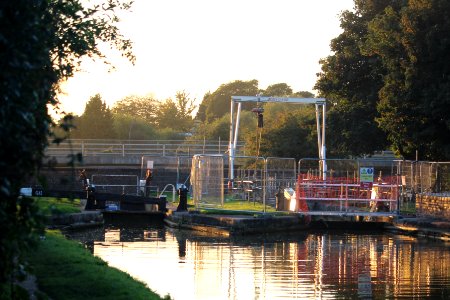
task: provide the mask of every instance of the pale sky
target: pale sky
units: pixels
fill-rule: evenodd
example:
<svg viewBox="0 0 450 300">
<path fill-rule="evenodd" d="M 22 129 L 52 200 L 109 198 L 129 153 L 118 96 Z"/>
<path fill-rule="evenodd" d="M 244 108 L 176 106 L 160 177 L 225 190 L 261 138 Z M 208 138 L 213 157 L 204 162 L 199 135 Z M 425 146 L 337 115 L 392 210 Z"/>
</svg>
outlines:
<svg viewBox="0 0 450 300">
<path fill-rule="evenodd" d="M 316 79 L 316 73 L 320 71 L 319 59 L 324 58 L 330 54 L 330 40 L 342 33 L 339 24 L 340 11 L 353 9 L 353 0 L 135 0 L 132 11 L 121 14 L 121 22 L 119 27 L 124 35 L 133 41 L 133 51 L 137 58 L 134 66 L 116 52 L 108 51 L 108 58 L 116 68 L 113 72 L 100 61 L 85 60 L 82 65 L 83 71 L 78 73 L 62 85 L 64 93 L 60 98 L 64 111 L 81 115 L 90 97 L 99 93 L 110 107 L 117 101 L 129 95 L 151 95 L 160 100 L 175 97 L 176 92 L 184 90 L 199 103 L 207 91 L 213 92 L 222 84 L 237 80 L 259 80 L 259 88 L 265 89 L 269 85 L 277 83 L 287 83 L 295 91 L 307 90 L 312 92 Z"/>
</svg>

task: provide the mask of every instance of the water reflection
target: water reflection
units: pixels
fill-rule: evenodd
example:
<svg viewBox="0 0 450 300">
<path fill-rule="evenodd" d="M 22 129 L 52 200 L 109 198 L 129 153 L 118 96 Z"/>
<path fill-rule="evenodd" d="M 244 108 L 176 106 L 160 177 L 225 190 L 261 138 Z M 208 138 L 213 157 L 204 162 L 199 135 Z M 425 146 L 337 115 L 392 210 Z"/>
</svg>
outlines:
<svg viewBox="0 0 450 300">
<path fill-rule="evenodd" d="M 385 233 L 313 232 L 278 235 L 233 237 L 210 236 L 196 232 L 170 229 L 153 225 L 145 228 L 123 228 L 111 227 L 70 234 L 72 238 L 84 241 L 93 252 L 111 265 L 127 272 L 162 295 L 170 294 L 174 299 L 343 299 L 362 297 L 375 299 L 396 298 L 450 298 L 450 256 L 449 245 L 444 243 Z"/>
</svg>

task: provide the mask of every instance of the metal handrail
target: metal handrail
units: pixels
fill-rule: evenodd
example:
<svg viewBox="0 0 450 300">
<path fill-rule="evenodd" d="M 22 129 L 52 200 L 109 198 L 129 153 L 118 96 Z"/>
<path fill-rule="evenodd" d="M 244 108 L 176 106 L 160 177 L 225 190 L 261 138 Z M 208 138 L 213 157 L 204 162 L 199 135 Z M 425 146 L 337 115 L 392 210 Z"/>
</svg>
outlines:
<svg viewBox="0 0 450 300">
<path fill-rule="evenodd" d="M 175 202 L 175 196 L 176 190 L 174 185 L 172 184 L 167 184 L 163 189 L 161 193 L 159 195 L 160 198 L 162 194 L 163 196 L 163 194 L 168 186 L 172 186 L 172 190 L 173 194 L 172 198 L 172 202 Z"/>
<path fill-rule="evenodd" d="M 112 156 L 110 155 L 125 156 L 136 155 L 138 156 L 149 155 L 170 156 L 183 154 L 191 156 L 195 154 L 224 154 L 227 150 L 227 145 L 216 141 L 175 141 L 171 140 L 129 141 L 124 142 L 120 141 L 106 142 L 102 140 L 69 140 L 58 145 L 50 144 L 46 151 L 46 156 L 61 157 L 66 157 L 71 154 L 80 152 L 82 156 Z M 240 153 L 244 151 L 244 143 L 239 143 L 238 149 Z"/>
</svg>

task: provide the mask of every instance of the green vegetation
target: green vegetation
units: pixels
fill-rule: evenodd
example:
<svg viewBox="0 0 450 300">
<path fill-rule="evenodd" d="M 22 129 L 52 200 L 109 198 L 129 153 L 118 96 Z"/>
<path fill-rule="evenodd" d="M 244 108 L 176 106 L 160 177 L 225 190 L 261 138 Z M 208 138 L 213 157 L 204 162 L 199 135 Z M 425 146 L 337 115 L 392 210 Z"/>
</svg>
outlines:
<svg viewBox="0 0 450 300">
<path fill-rule="evenodd" d="M 91 254 L 83 246 L 76 242 L 65 239 L 63 235 L 57 231 L 47 231 L 45 237 L 34 251 L 30 253 L 28 257 L 34 274 L 37 278 L 39 289 L 49 297 L 55 299 L 161 299 L 161 297 L 147 288 L 143 283 L 137 281 L 127 274 L 115 268 L 108 267 L 107 263 Z"/>
<path fill-rule="evenodd" d="M 117 49 L 130 61 L 134 61 L 135 57 L 131 51 L 131 42 L 122 35 L 116 25 L 120 20 L 117 12 L 130 9 L 130 3 L 114 0 L 110 0 L 95 4 L 79 0 L 66 1 L 62 0 L 18 0 L 0 2 L 0 26 L 1 30 L 0 47 L 0 81 L 2 85 L 2 92 L 0 96 L 0 183 L 0 250 L 0 294 L 5 295 L 3 287 L 12 285 L 18 270 L 24 263 L 23 254 L 34 246 L 37 239 L 37 233 L 43 229 L 38 209 L 33 200 L 27 197 L 19 197 L 19 192 L 25 181 L 36 175 L 41 166 L 45 148 L 52 139 L 57 144 L 62 138 L 54 136 L 51 130 L 55 125 L 50 117 L 48 106 L 58 108 L 59 102 L 57 98 L 60 83 L 70 77 L 79 69 L 83 57 L 90 57 L 105 62 L 105 57 L 97 46 L 105 44 Z M 71 116 L 66 116 L 60 124 L 63 130 L 69 130 Z M 72 156 L 73 163 L 80 157 Z"/>
<path fill-rule="evenodd" d="M 233 214 L 248 215 L 252 215 L 256 213 L 264 211 L 264 207 L 263 203 L 244 200 L 226 200 L 223 207 L 210 208 L 206 209 L 200 209 L 200 212 L 204 213 L 213 214 Z M 266 205 L 266 212 L 271 213 L 276 212 L 275 208 Z M 195 209 L 193 203 L 190 208 Z"/>
<path fill-rule="evenodd" d="M 130 140 L 159 139 L 180 139 L 180 133 L 190 132 L 194 124 L 192 113 L 196 107 L 194 104 L 195 99 L 190 98 L 188 93 L 184 91 L 178 91 L 175 96 L 175 100 L 169 98 L 164 101 L 160 101 L 148 96 L 141 97 L 132 95 L 124 98 L 116 103 L 111 109 L 106 106 L 105 102 L 99 94 L 92 96 L 86 104 L 84 112 L 81 116 L 74 116 L 71 120 L 70 137 L 84 139 L 126 139 Z M 58 134 L 63 135 L 66 133 L 59 131 Z"/>
<path fill-rule="evenodd" d="M 368 154 L 388 146 L 407 159 L 415 159 L 416 149 L 422 160 L 450 160 L 450 115 L 449 107 L 450 79 L 450 41 L 449 37 L 450 23 L 448 16 L 450 12 L 450 2 L 446 0 L 403 1 L 381 0 L 355 0 L 355 11 L 344 11 L 341 15 L 342 34 L 331 41 L 332 54 L 321 61 L 322 69 L 315 87 L 319 92 L 331 102 L 328 114 L 328 148 L 336 155 L 355 155 Z"/>
<path fill-rule="evenodd" d="M 80 199 L 55 198 L 51 197 L 36 197 L 34 199 L 41 213 L 46 216 L 57 215 L 64 214 L 77 213 L 81 212 L 81 206 Z"/>
</svg>

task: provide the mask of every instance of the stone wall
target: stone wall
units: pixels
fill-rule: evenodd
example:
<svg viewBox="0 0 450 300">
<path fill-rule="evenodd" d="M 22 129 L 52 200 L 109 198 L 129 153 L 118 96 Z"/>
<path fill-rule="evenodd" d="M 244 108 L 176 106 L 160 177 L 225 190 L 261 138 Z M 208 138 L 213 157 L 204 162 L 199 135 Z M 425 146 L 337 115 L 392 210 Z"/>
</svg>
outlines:
<svg viewBox="0 0 450 300">
<path fill-rule="evenodd" d="M 417 214 L 421 216 L 441 218 L 448 220 L 450 220 L 450 194 L 418 194 L 416 198 L 416 208 Z"/>
</svg>

